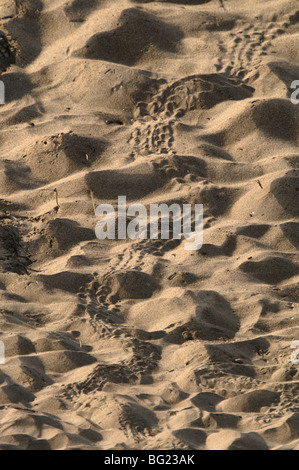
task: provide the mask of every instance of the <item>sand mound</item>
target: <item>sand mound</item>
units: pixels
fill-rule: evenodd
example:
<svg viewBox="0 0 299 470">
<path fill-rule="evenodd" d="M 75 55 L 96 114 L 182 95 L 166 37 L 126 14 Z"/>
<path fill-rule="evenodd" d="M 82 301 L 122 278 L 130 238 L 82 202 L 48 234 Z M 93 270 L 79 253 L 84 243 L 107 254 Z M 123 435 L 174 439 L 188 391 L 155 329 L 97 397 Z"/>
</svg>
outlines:
<svg viewBox="0 0 299 470">
<path fill-rule="evenodd" d="M 163 53 L 175 53 L 177 50 L 177 45 L 183 34 L 179 30 L 179 29 L 159 20 L 153 15 L 136 8 L 131 8 L 122 11 L 117 23 L 118 27 L 111 31 L 98 33 L 90 38 L 82 49 L 75 52 L 74 56 L 96 60 L 103 60 L 129 66 L 135 65 L 146 59 L 149 52 L 151 57 Z"/>
<path fill-rule="evenodd" d="M 256 412 L 260 411 L 262 407 L 268 407 L 274 404 L 279 402 L 280 397 L 277 392 L 271 392 L 267 390 L 256 390 L 248 393 L 247 394 L 241 395 L 237 397 L 222 401 L 217 407 L 218 411 L 229 412 Z"/>
<path fill-rule="evenodd" d="M 124 272 L 119 272 L 107 277 L 100 282 L 101 287 L 97 294 L 105 296 L 109 293 L 108 299 L 110 302 L 127 299 L 142 299 L 150 297 L 158 287 L 158 283 L 153 278 L 147 274 L 139 271 L 128 271 Z"/>
<path fill-rule="evenodd" d="M 228 430 L 230 431 L 222 431 L 218 433 L 213 434 L 209 436 L 207 442 L 207 446 L 209 450 L 239 450 L 237 451 L 244 450 L 268 450 L 268 447 L 264 440 L 256 433 L 241 433 L 234 431 Z"/>
<path fill-rule="evenodd" d="M 0 77 L 5 86 L 5 104 L 0 107 L 0 339 L 5 347 L 5 363 L 0 366 L 0 450 L 120 450 L 145 449 L 236 450 L 299 449 L 297 345 L 299 339 L 298 294 L 298 180 L 299 106 L 293 103 L 294 83 L 299 77 L 298 34 L 299 18 L 297 0 L 241 2 L 237 0 L 56 0 L 28 0 L 21 2 L 6 0 L 0 5 Z M 185 251 L 185 240 L 174 239 L 171 227 L 169 239 L 97 239 L 95 208 L 104 202 L 117 208 L 118 196 L 126 196 L 128 204 L 204 204 L 204 238 L 201 250 Z"/>
</svg>

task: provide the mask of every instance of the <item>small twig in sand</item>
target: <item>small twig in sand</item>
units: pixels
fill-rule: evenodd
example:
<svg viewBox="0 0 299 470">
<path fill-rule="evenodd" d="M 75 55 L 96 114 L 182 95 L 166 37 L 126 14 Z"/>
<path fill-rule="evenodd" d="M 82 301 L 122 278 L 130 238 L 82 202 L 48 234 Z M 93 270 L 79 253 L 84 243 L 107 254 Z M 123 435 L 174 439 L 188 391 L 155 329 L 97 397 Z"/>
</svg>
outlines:
<svg viewBox="0 0 299 470">
<path fill-rule="evenodd" d="M 96 216 L 96 210 L 94 200 L 93 194 L 92 190 L 90 190 L 90 194 L 92 202 L 94 213 Z"/>
<path fill-rule="evenodd" d="M 56 199 L 57 209 L 61 208 L 60 207 L 58 199 L 58 191 L 55 187 L 54 191 L 56 195 Z"/>
<path fill-rule="evenodd" d="M 258 179 L 257 181 L 261 189 L 263 189 L 263 186 L 260 180 Z"/>
<path fill-rule="evenodd" d="M 225 1 L 223 0 L 219 0 L 219 1 L 221 8 L 224 8 L 222 9 L 226 10 L 226 8 L 223 2 Z"/>
</svg>

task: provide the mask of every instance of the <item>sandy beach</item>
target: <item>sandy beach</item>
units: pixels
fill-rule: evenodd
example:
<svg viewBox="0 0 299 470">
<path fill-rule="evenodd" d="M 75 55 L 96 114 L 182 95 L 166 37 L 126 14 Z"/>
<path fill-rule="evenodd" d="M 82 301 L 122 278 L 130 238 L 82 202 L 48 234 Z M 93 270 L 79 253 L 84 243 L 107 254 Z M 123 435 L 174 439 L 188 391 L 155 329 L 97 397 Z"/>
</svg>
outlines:
<svg viewBox="0 0 299 470">
<path fill-rule="evenodd" d="M 0 78 L 5 88 L 5 103 L 0 106 L 0 341 L 4 349 L 0 373 L 0 450 L 172 450 L 299 450 L 299 178 L 299 3 L 293 0 L 0 0 L 0 26 L 16 59 L 11 61 L 0 49 Z M 203 204 L 203 246 L 197 250 L 186 250 L 184 239 L 120 238 L 100 240 L 96 235 L 96 208 L 105 203 L 117 208 L 118 196 L 125 196 L 128 205 L 175 204 Z"/>
</svg>

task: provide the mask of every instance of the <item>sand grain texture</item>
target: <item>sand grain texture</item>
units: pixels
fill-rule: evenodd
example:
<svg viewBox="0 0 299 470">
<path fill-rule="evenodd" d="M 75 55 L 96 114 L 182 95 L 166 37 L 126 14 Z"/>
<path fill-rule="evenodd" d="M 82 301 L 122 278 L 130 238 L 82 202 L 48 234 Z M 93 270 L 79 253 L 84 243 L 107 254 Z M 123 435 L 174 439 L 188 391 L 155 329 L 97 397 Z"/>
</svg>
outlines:
<svg viewBox="0 0 299 470">
<path fill-rule="evenodd" d="M 299 340 L 298 279 L 299 203 L 299 106 L 291 103 L 291 83 L 299 78 L 299 6 L 297 0 L 188 0 L 24 0 L 3 0 L 0 7 L 0 28 L 8 39 L 0 34 L 0 72 L 6 88 L 6 104 L 0 107 L 0 340 L 5 344 L 6 360 L 0 367 L 0 449 L 121 449 L 181 449 L 232 450 L 299 449 L 299 368 L 291 362 L 291 342 Z M 198 252 L 186 251 L 181 240 L 97 240 L 91 193 L 95 203 L 116 203 L 118 195 L 126 195 L 129 203 L 202 203 L 204 207 L 204 245 Z"/>
</svg>

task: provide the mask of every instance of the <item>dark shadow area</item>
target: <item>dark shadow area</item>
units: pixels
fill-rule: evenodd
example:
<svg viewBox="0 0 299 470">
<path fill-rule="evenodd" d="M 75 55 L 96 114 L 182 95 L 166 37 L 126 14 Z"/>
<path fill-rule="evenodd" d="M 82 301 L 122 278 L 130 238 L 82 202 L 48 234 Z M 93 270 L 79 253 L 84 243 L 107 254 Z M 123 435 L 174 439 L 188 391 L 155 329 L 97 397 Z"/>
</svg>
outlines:
<svg viewBox="0 0 299 470">
<path fill-rule="evenodd" d="M 220 187 L 207 187 L 209 188 L 204 188 L 201 192 L 202 203 L 206 209 L 206 213 L 208 213 L 215 217 L 223 215 L 230 209 L 235 202 L 237 197 L 239 196 L 239 192 L 232 188 Z"/>
<path fill-rule="evenodd" d="M 31 168 L 21 162 L 15 161 L 5 161 L 5 167 L 4 172 L 6 179 L 5 189 L 10 190 L 13 188 L 18 191 L 19 190 L 32 190 L 46 184 L 46 181 L 36 179 L 32 173 Z"/>
<path fill-rule="evenodd" d="M 260 282 L 274 285 L 299 274 L 299 266 L 291 261 L 287 259 L 275 256 L 270 256 L 265 259 L 261 261 L 249 261 L 242 263 L 239 267 L 244 273 L 260 281 Z"/>
<path fill-rule="evenodd" d="M 85 177 L 88 188 L 92 190 L 95 197 L 99 199 L 106 200 L 108 199 L 117 201 L 119 195 L 126 195 L 127 199 L 135 200 L 142 198 L 147 195 L 152 193 L 156 190 L 160 190 L 166 181 L 165 177 L 150 173 L 151 174 L 134 173 L 134 170 L 130 173 L 120 170 L 105 170 L 101 171 L 95 171 L 88 174 Z"/>
<path fill-rule="evenodd" d="M 136 8 L 130 8 L 122 12 L 119 19 L 120 26 L 112 31 L 98 33 L 91 37 L 83 48 L 74 53 L 75 56 L 96 60 L 104 60 L 130 66 L 136 65 L 146 52 L 153 46 L 160 51 L 170 52 L 174 53 L 177 52 L 177 45 L 184 37 L 182 32 L 176 27 L 163 22 L 153 15 Z"/>
<path fill-rule="evenodd" d="M 229 344 L 230 343 L 212 344 L 206 344 L 205 347 L 209 356 L 210 361 L 215 364 L 216 368 L 226 374 L 230 374 L 247 377 L 256 377 L 256 367 L 253 363 L 254 358 L 259 359 L 262 351 L 265 352 L 269 350 L 270 344 L 265 338 L 256 338 L 251 340 L 239 341 Z"/>
<path fill-rule="evenodd" d="M 1 80 L 2 80 L 5 86 L 5 103 L 8 104 L 14 101 L 20 100 L 22 98 L 26 95 L 31 93 L 35 86 L 30 80 L 27 75 L 20 72 L 10 72 L 1 76 Z"/>
<path fill-rule="evenodd" d="M 26 256 L 22 256 L 20 253 L 20 237 L 18 229 L 16 227 L 5 225 L 0 225 L 0 254 L 1 258 L 0 267 L 0 272 L 13 272 L 19 274 L 27 274 L 27 268 L 31 263 L 30 259 Z"/>
<path fill-rule="evenodd" d="M 287 214 L 291 217 L 299 217 L 299 171 L 289 171 L 281 178 L 276 179 L 272 182 L 270 187 L 270 191 L 275 197 L 277 201 Z"/>
<path fill-rule="evenodd" d="M 15 382 L 6 374 L 0 369 L 0 390 L 1 402 L 13 403 L 17 404 L 21 404 L 27 408 L 32 408 L 30 403 L 34 401 L 36 397 L 33 393 L 29 391 L 24 387 L 20 385 Z"/>
<path fill-rule="evenodd" d="M 246 226 L 238 227 L 236 231 L 237 235 L 240 235 L 245 236 L 251 238 L 258 239 L 264 236 L 271 228 L 271 226 L 266 224 L 254 224 Z"/>
<path fill-rule="evenodd" d="M 68 158 L 78 167 L 82 167 L 82 162 L 84 159 L 84 165 L 89 166 L 96 161 L 98 156 L 104 151 L 107 146 L 107 144 L 102 140 L 94 138 L 82 136 L 72 132 L 68 132 L 70 133 L 62 134 L 62 141 L 59 145 L 59 150 L 63 150 Z M 86 160 L 86 154 L 89 157 Z"/>
<path fill-rule="evenodd" d="M 227 235 L 226 239 L 222 245 L 218 246 L 219 245 L 209 244 L 203 244 L 202 248 L 198 251 L 199 256 L 200 255 L 214 257 L 222 256 L 226 256 L 230 257 L 234 254 L 237 244 L 237 237 L 234 235 Z"/>
<path fill-rule="evenodd" d="M 37 277 L 39 281 L 41 281 L 45 288 L 51 290 L 57 289 L 72 293 L 77 294 L 82 287 L 92 281 L 93 275 L 76 273 L 68 271 L 64 271 L 56 274 L 50 275 L 38 275 Z"/>
<path fill-rule="evenodd" d="M 233 311 L 228 301 L 221 295 L 214 291 L 200 291 L 196 293 L 196 314 L 193 319 L 181 326 L 173 328 L 164 339 L 165 341 L 176 344 L 182 344 L 189 340 L 197 340 L 212 341 L 228 339 L 232 339 L 238 331 L 240 327 L 240 321 L 238 317 Z"/>
<path fill-rule="evenodd" d="M 289 101 L 282 99 L 270 99 L 262 102 L 252 110 L 252 117 L 258 129 L 262 131 L 265 134 L 275 139 L 278 139 L 290 141 L 297 143 L 297 134 L 298 130 L 297 125 L 297 112 L 296 107 Z"/>
<path fill-rule="evenodd" d="M 287 222 L 282 224 L 281 223 L 280 227 L 284 235 L 288 240 L 295 248 L 299 250 L 299 223 L 293 222 Z"/>
<path fill-rule="evenodd" d="M 42 115 L 43 110 L 41 111 L 39 110 L 39 106 L 38 104 L 34 104 L 20 109 L 10 116 L 9 115 L 6 119 L 6 124 L 13 126 L 24 123 L 31 124 L 33 120 L 40 118 Z"/>
</svg>

